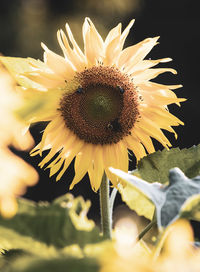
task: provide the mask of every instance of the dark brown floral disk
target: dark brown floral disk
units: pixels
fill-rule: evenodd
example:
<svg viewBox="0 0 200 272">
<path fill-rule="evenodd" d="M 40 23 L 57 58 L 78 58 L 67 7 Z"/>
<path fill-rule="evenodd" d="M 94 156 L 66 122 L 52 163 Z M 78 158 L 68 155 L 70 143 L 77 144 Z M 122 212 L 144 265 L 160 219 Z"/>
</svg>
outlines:
<svg viewBox="0 0 200 272">
<path fill-rule="evenodd" d="M 128 135 L 139 115 L 138 108 L 138 95 L 133 84 L 128 76 L 121 73 L 118 69 L 111 67 L 96 66 L 76 74 L 76 79 L 80 84 L 78 88 L 71 93 L 63 96 L 60 101 L 60 107 L 59 109 L 67 127 L 76 134 L 79 138 L 88 143 L 105 145 L 119 142 L 123 137 Z"/>
</svg>

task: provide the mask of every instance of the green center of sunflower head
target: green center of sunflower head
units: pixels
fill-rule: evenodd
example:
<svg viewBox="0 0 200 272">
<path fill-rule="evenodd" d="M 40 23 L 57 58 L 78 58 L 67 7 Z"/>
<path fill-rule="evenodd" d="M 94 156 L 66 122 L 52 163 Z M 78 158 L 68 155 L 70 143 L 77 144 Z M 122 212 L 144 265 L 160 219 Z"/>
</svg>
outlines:
<svg viewBox="0 0 200 272">
<path fill-rule="evenodd" d="M 138 116 L 138 100 L 137 93 L 132 83 L 128 77 L 115 68 L 111 67 L 96 66 L 77 74 L 76 80 L 78 80 L 80 84 L 73 92 L 65 94 L 60 101 L 60 111 L 67 128 L 73 132 L 82 140 L 88 143 L 105 145 L 116 143 L 129 134 Z"/>
<path fill-rule="evenodd" d="M 99 122 L 104 123 L 114 119 L 118 117 L 122 108 L 123 101 L 119 91 L 114 88 L 110 86 L 103 85 L 97 84 L 99 85 L 91 85 L 86 88 L 84 93 L 82 97 L 80 108 L 82 114 L 85 119 L 89 122 L 98 124 Z"/>
</svg>

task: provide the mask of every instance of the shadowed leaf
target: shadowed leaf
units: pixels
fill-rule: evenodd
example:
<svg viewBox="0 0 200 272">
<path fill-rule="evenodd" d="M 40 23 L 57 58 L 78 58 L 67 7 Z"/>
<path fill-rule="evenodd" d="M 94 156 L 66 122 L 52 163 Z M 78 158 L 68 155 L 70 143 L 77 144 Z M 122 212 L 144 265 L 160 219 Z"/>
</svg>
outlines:
<svg viewBox="0 0 200 272">
<path fill-rule="evenodd" d="M 180 214 L 182 218 L 183 217 L 192 220 L 200 221 L 200 194 L 196 194 L 198 195 L 194 195 L 187 199 L 187 200 L 181 208 Z M 199 180 L 200 182 L 200 177 Z"/>
<path fill-rule="evenodd" d="M 129 183 L 126 183 L 128 184 L 124 187 L 119 185 L 119 188 L 118 188 L 121 195 L 122 199 L 129 207 L 131 209 L 135 211 L 136 211 L 139 216 L 145 216 L 147 219 L 152 220 L 154 213 L 155 207 L 153 203 L 139 190 L 136 187 Z"/>
<path fill-rule="evenodd" d="M 163 184 L 168 181 L 169 170 L 175 167 L 180 168 L 189 178 L 193 178 L 200 174 L 200 144 L 187 149 L 186 148 L 181 150 L 178 148 L 173 148 L 169 150 L 163 149 L 162 151 L 158 151 L 154 153 L 150 154 L 139 161 L 137 169 L 141 178 L 149 182 L 159 182 Z"/>
<path fill-rule="evenodd" d="M 171 169 L 169 173 L 169 186 L 164 186 L 159 183 L 153 183 L 151 184 L 135 176 L 126 173 L 120 170 L 116 169 L 110 168 L 110 171 L 125 181 L 130 185 L 134 186 L 150 199 L 154 204 L 156 208 L 157 223 L 159 228 L 166 227 L 180 217 L 183 212 L 182 209 L 185 210 L 188 208 L 191 216 L 192 212 L 195 214 L 195 210 L 199 205 L 199 199 L 196 195 L 194 200 L 189 202 L 184 209 L 184 206 L 187 202 L 189 198 L 195 195 L 200 194 L 200 176 L 192 179 L 187 178 L 182 171 L 178 168 Z M 197 214 L 195 219 L 198 219 Z"/>
</svg>

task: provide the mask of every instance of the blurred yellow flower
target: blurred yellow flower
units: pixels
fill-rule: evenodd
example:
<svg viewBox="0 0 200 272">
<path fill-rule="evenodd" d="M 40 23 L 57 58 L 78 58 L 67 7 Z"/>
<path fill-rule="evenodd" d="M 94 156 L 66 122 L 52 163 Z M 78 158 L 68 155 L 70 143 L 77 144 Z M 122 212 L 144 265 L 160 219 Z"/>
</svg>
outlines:
<svg viewBox="0 0 200 272">
<path fill-rule="evenodd" d="M 128 149 L 132 150 L 138 160 L 146 155 L 146 151 L 150 153 L 155 152 L 151 137 L 159 141 L 167 149 L 171 144 L 160 129 L 164 129 L 176 134 L 172 127 L 183 123 L 168 111 L 167 105 L 184 101 L 185 99 L 177 98 L 172 90 L 181 87 L 181 85 L 168 86 L 149 81 L 160 74 L 166 72 L 176 73 L 175 69 L 163 68 L 150 69 L 161 62 L 169 62 L 171 58 L 166 58 L 155 60 L 143 60 L 146 56 L 157 43 L 159 37 L 149 38 L 133 46 L 123 49 L 124 43 L 134 21 L 133 19 L 122 33 L 121 30 L 121 23 L 110 31 L 104 41 L 100 35 L 91 20 L 86 17 L 83 27 L 84 54 L 75 41 L 68 24 L 66 24 L 67 37 L 61 29 L 57 33 L 58 41 L 65 57 L 59 56 L 50 50 L 42 43 L 44 54 L 44 62 L 29 59 L 29 64 L 33 70 L 22 75 L 39 84 L 41 88 L 30 89 L 25 91 L 32 93 L 45 92 L 47 102 L 53 93 L 54 99 L 47 111 L 45 107 L 43 113 L 39 112 L 32 116 L 31 122 L 50 121 L 43 134 L 42 140 L 32 152 L 32 155 L 42 154 L 43 150 L 51 150 L 39 165 L 42 167 L 49 162 L 50 176 L 58 172 L 57 181 L 61 178 L 71 162 L 75 157 L 75 176 L 71 184 L 70 189 L 83 178 L 88 171 L 92 188 L 96 191 L 99 189 L 104 171 L 115 187 L 119 181 L 117 177 L 108 171 L 108 167 L 112 166 L 127 172 L 129 163 L 128 154 Z M 57 152 L 58 156 L 51 161 Z"/>
<path fill-rule="evenodd" d="M 0 214 L 6 217 L 12 217 L 16 212 L 17 208 L 16 197 L 23 194 L 27 186 L 35 184 L 38 178 L 36 171 L 30 166 L 21 159 L 15 155 L 10 151 L 8 146 L 11 145 L 18 149 L 25 150 L 29 148 L 33 145 L 33 140 L 30 134 L 23 135 L 24 124 L 15 118 L 14 111 L 22 104 L 22 100 L 18 94 L 15 85 L 14 81 L 5 69 L 0 66 L 0 117 L 1 115 L 0 124 Z"/>
<path fill-rule="evenodd" d="M 189 271 L 193 272 L 200 271 L 200 248 L 195 248 L 194 241 L 193 231 L 191 226 L 188 221 L 184 220 L 179 220 L 172 225 L 166 230 L 167 234 L 166 240 L 163 248 L 159 257 L 155 261 L 159 269 L 155 270 L 158 271 L 168 272 L 176 270 L 177 272 L 182 271 L 189 272 Z"/>
<path fill-rule="evenodd" d="M 169 272 L 173 271 L 180 272 L 196 272 L 200 271 L 200 249 L 195 248 L 193 244 L 194 240 L 191 225 L 186 221 L 181 220 L 168 227 L 167 232 L 163 248 L 160 254 L 161 248 L 157 257 L 154 251 L 142 250 L 142 244 L 138 242 L 134 244 L 130 247 L 130 243 L 127 244 L 126 249 L 124 246 L 124 240 L 120 240 L 125 235 L 131 234 L 131 235 L 127 241 L 135 239 L 132 235 L 127 229 L 124 235 L 119 237 L 120 239 L 116 239 L 114 248 L 108 252 L 104 252 L 100 258 L 101 267 L 100 272 L 134 272 Z M 121 254 L 122 250 L 126 251 L 126 254 Z M 120 230 L 123 231 L 123 228 Z"/>
</svg>

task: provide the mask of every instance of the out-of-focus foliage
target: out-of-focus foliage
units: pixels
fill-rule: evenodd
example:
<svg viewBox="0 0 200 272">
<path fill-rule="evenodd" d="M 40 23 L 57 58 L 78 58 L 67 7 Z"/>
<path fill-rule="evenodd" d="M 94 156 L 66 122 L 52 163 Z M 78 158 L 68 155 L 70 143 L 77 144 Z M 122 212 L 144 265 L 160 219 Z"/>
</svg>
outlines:
<svg viewBox="0 0 200 272">
<path fill-rule="evenodd" d="M 155 152 L 147 156 L 140 160 L 137 167 L 139 175 L 141 178 L 149 182 L 159 182 L 163 184 L 168 182 L 169 169 L 176 167 L 180 168 L 189 178 L 193 178 L 200 174 L 200 145 L 189 148 L 185 148 L 180 150 L 179 148 L 173 148 L 169 150 L 163 149 L 165 150 Z"/>
<path fill-rule="evenodd" d="M 8 73 L 0 64 L 0 136 L 0 213 L 4 216 L 8 217 L 12 216 L 16 213 L 17 205 L 16 200 L 15 200 L 17 196 L 24 194 L 26 187 L 29 186 L 34 185 L 37 181 L 38 176 L 35 170 L 21 159 L 15 155 L 9 150 L 9 146 L 12 146 L 18 149 L 22 150 L 26 150 L 33 145 L 33 140 L 29 132 L 24 135 L 25 125 L 22 121 L 18 120 L 14 113 L 17 108 L 23 105 L 23 99 L 17 91 L 16 84 L 12 77 Z"/>
<path fill-rule="evenodd" d="M 10 264 L 6 269 L 4 265 L 2 272 L 3 271 L 8 272 L 53 272 L 57 271 L 58 272 L 69 271 L 67 270 L 74 271 L 95 272 L 99 271 L 99 266 L 96 260 L 91 258 L 87 257 L 80 259 L 79 259 L 72 257 L 65 256 L 61 256 L 59 257 L 47 258 L 25 257 L 19 258 L 11 263 Z"/>
<path fill-rule="evenodd" d="M 82 197 L 75 198 L 70 194 L 66 195 L 53 201 L 51 204 L 43 202 L 37 204 L 28 200 L 23 199 L 19 199 L 19 207 L 18 212 L 15 216 L 8 220 L 0 219 L 0 232 L 6 233 L 0 237 L 0 245 L 2 249 L 10 249 L 22 243 L 22 249 L 26 249 L 32 251 L 33 249 L 31 242 L 26 244 L 25 242 L 28 236 L 32 239 L 41 243 L 59 248 L 62 248 L 74 244 L 78 244 L 81 248 L 87 243 L 91 243 L 99 241 L 99 231 L 95 226 L 93 221 L 87 219 L 86 215 L 90 205 L 90 201 L 84 201 Z M 24 243 L 13 238 L 15 234 L 19 237 L 23 238 Z M 6 236 L 7 230 L 11 231 Z"/>
<path fill-rule="evenodd" d="M 45 202 L 37 203 L 23 199 L 18 200 L 19 207 L 16 215 L 12 218 L 8 220 L 0 218 L 0 247 L 2 254 L 0 258 L 0 271 L 56 271 L 62 271 L 68 266 L 77 271 L 97 271 L 97 260 L 87 257 L 83 260 L 84 252 L 84 247 L 92 243 L 97 243 L 101 241 L 98 230 L 93 221 L 88 219 L 86 215 L 90 206 L 90 201 L 84 201 L 82 197 L 74 198 L 70 193 L 54 200 L 51 204 Z"/>
<path fill-rule="evenodd" d="M 54 271 L 63 272 L 64 270 L 93 272 L 97 271 L 104 272 L 120 271 L 127 272 L 131 271 L 142 272 L 171 272 L 175 266 L 177 271 L 199 271 L 200 267 L 200 249 L 195 247 L 194 243 L 194 239 L 191 227 L 187 221 L 177 221 L 169 226 L 161 236 L 157 238 L 157 243 L 151 249 L 141 240 L 137 242 L 137 228 L 134 223 L 123 219 L 117 223 L 113 235 L 113 241 L 100 241 L 98 231 L 91 220 L 87 219 L 86 215 L 90 204 L 79 197 L 74 199 L 72 195 L 68 194 L 55 200 L 52 204 L 46 203 L 41 203 L 37 204 L 27 200 L 19 199 L 19 207 L 17 215 L 11 219 L 7 220 L 3 219 L 0 220 L 0 246 L 1 250 L 0 263 L 0 271 L 5 272 L 31 272 L 35 271 L 40 272 Z"/>
</svg>

